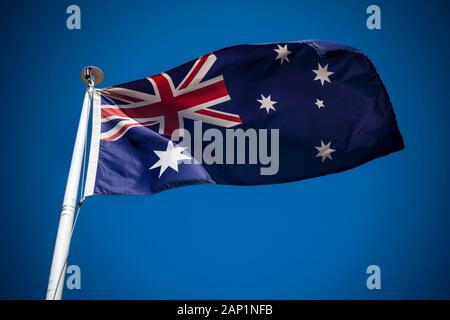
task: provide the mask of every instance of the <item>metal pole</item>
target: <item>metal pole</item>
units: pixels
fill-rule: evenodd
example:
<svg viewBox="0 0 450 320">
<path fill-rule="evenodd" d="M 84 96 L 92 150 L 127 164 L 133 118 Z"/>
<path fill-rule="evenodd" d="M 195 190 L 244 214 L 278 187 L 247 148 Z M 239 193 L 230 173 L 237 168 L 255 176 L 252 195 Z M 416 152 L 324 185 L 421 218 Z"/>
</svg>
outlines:
<svg viewBox="0 0 450 320">
<path fill-rule="evenodd" d="M 62 295 L 69 251 L 75 212 L 81 171 L 88 128 L 89 116 L 93 91 L 94 93 L 94 84 L 103 81 L 103 74 L 101 70 L 95 67 L 86 67 L 81 71 L 82 80 L 86 82 L 88 86 L 85 96 L 77 131 L 66 188 L 60 218 L 52 262 L 46 298 L 48 300 L 60 300 Z"/>
</svg>

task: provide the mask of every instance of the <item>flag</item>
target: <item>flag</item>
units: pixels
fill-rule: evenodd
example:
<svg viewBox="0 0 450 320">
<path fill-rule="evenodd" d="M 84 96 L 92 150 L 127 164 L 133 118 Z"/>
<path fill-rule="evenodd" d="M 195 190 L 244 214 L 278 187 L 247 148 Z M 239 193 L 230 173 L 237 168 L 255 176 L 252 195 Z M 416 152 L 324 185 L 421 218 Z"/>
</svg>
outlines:
<svg viewBox="0 0 450 320">
<path fill-rule="evenodd" d="M 295 181 L 343 171 L 404 148 L 403 141 L 388 94 L 372 62 L 359 50 L 343 45 L 321 41 L 302 41 L 296 42 L 233 46 L 216 51 L 163 73 L 103 89 L 96 89 L 93 95 L 92 133 L 85 191 L 85 196 L 96 194 L 153 194 L 173 187 L 196 184 L 260 185 Z"/>
</svg>

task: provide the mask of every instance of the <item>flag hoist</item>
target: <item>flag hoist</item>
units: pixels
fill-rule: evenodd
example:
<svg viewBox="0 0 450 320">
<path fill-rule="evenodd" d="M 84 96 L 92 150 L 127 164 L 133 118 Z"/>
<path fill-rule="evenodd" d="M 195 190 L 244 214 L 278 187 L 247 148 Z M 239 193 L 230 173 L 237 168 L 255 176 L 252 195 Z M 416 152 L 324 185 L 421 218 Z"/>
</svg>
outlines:
<svg viewBox="0 0 450 320">
<path fill-rule="evenodd" d="M 94 85 L 102 82 L 104 78 L 102 70 L 93 66 L 83 68 L 79 76 L 87 85 L 87 89 L 85 95 L 75 141 L 66 187 L 60 218 L 50 273 L 46 298 L 48 300 L 60 300 L 62 295 L 71 239 L 73 231 L 76 206 L 81 207 L 81 198 L 78 197 L 80 178 L 83 174 L 82 170 L 84 158 L 86 150 L 86 142 L 88 129 L 89 117 L 94 91 Z"/>
</svg>

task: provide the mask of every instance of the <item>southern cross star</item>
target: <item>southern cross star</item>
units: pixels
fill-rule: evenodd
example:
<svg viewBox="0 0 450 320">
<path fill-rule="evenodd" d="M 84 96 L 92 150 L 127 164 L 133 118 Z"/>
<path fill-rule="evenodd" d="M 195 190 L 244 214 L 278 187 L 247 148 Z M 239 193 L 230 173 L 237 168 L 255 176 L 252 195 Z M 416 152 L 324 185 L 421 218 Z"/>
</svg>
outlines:
<svg viewBox="0 0 450 320">
<path fill-rule="evenodd" d="M 318 64 L 318 69 L 314 70 L 312 70 L 316 75 L 314 81 L 319 80 L 321 81 L 322 87 L 326 81 L 327 82 L 331 83 L 329 77 L 331 75 L 335 73 L 333 72 L 328 71 L 328 64 L 324 66 L 323 68 L 319 62 Z"/>
<path fill-rule="evenodd" d="M 332 160 L 331 153 L 335 152 L 336 150 L 333 149 L 329 146 L 331 146 L 331 142 L 327 143 L 329 144 L 324 144 L 324 143 L 321 139 L 321 146 L 319 147 L 314 147 L 319 151 L 318 154 L 317 153 L 316 157 L 321 157 L 322 159 L 322 164 L 327 158 L 331 160 Z"/>
<path fill-rule="evenodd" d="M 278 54 L 276 58 L 274 59 L 279 60 L 280 58 L 280 65 L 284 63 L 282 62 L 285 61 L 290 62 L 288 56 L 288 55 L 292 53 L 293 52 L 289 51 L 287 45 L 283 46 L 283 47 L 278 44 L 278 49 L 274 49 L 274 51 Z"/>
<path fill-rule="evenodd" d="M 318 109 L 323 108 L 325 107 L 324 102 L 323 100 L 316 99 L 315 105 L 316 105 Z"/>
<path fill-rule="evenodd" d="M 154 169 L 160 167 L 159 177 L 161 177 L 167 168 L 170 167 L 178 172 L 178 161 L 184 160 L 191 159 L 191 157 L 182 153 L 186 149 L 178 146 L 174 146 L 173 142 L 169 140 L 165 151 L 154 150 L 154 152 L 160 159 L 148 170 Z"/>
<path fill-rule="evenodd" d="M 277 102 L 271 100 L 271 95 L 270 95 L 267 97 L 261 94 L 261 100 L 256 100 L 260 103 L 261 103 L 260 109 L 265 109 L 268 114 L 270 110 L 272 110 L 276 111 L 275 107 L 274 106 Z"/>
</svg>

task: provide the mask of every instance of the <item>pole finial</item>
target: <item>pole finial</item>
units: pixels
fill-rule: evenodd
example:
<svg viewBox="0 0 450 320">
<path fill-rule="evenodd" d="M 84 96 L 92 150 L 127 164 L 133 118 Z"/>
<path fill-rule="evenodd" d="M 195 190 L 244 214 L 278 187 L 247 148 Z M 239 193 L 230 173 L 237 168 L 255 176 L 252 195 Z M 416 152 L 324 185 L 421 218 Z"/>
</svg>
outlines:
<svg viewBox="0 0 450 320">
<path fill-rule="evenodd" d="M 103 71 L 99 68 L 94 66 L 88 66 L 84 68 L 80 71 L 80 76 L 83 82 L 85 82 L 88 86 L 92 87 L 96 84 L 97 84 L 101 83 L 104 79 L 104 75 Z"/>
</svg>

